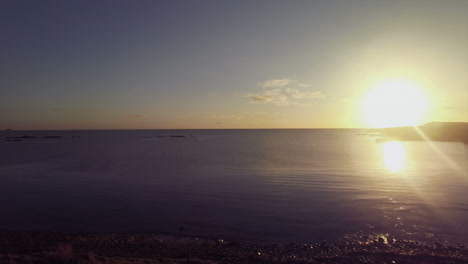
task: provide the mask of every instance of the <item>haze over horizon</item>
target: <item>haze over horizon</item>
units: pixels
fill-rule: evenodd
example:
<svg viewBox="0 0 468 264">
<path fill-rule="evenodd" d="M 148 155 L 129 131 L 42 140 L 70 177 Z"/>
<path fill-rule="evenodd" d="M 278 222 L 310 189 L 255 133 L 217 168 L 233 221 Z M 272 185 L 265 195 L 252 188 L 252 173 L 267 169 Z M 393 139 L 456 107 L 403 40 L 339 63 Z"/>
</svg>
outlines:
<svg viewBox="0 0 468 264">
<path fill-rule="evenodd" d="M 0 129 L 181 129 L 226 128 L 347 128 L 421 124 L 432 121 L 468 122 L 468 0 L 435 1 L 260 1 L 26 1 L 1 1 L 0 6 L 0 26 L 2 33 L 0 44 Z"/>
</svg>

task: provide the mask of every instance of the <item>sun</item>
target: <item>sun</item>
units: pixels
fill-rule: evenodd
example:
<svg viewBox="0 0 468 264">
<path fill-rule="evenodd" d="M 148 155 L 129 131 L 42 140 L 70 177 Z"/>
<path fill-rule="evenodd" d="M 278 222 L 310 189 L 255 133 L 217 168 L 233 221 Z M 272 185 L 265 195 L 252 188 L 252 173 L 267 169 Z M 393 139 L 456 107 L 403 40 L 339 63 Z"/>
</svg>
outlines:
<svg viewBox="0 0 468 264">
<path fill-rule="evenodd" d="M 428 97 L 423 89 L 416 83 L 408 80 L 398 79 L 392 79 L 379 82 L 372 85 L 369 92 L 362 100 L 362 108 L 364 121 L 367 126 L 376 128 L 400 126 L 415 126 L 422 122 L 424 117 L 427 112 L 429 105 Z"/>
</svg>

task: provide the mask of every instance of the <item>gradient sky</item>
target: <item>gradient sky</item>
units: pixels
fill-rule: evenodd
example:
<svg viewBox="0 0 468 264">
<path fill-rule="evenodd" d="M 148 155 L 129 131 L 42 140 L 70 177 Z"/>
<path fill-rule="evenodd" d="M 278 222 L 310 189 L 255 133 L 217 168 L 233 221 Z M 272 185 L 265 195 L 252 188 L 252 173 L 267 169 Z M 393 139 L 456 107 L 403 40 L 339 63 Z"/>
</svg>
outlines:
<svg viewBox="0 0 468 264">
<path fill-rule="evenodd" d="M 423 121 L 468 121 L 468 0 L 343 1 L 218 1 L 131 1 L 105 0 L 79 1 L 40 1 L 2 0 L 0 6 L 0 129 L 126 129 L 177 128 L 283 128 L 364 127 L 359 109 L 360 102 L 372 83 L 389 78 L 405 78 L 418 82 L 432 99 L 430 112 Z"/>
</svg>

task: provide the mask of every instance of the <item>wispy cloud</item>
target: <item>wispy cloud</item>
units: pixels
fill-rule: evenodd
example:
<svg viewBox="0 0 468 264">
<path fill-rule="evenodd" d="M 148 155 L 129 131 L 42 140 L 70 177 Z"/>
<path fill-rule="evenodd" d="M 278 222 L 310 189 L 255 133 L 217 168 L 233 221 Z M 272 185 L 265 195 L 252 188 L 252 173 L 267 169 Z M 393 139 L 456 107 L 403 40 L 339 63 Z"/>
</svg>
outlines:
<svg viewBox="0 0 468 264">
<path fill-rule="evenodd" d="M 284 91 L 289 97 L 296 99 L 304 99 L 302 98 L 316 99 L 325 97 L 325 96 L 322 92 L 318 91 L 303 91 L 293 88 L 285 88 Z"/>
<path fill-rule="evenodd" d="M 272 79 L 262 82 L 258 83 L 258 87 L 264 88 L 283 87 L 291 84 L 295 82 L 295 80 L 289 79 Z"/>
<path fill-rule="evenodd" d="M 269 90 L 265 90 L 255 93 L 250 93 L 244 96 L 250 99 L 250 103 L 254 103 L 273 104 L 278 106 L 301 105 L 303 106 L 308 104 L 306 104 L 297 100 L 304 99 L 316 99 L 323 98 L 327 95 L 319 91 L 315 91 L 305 90 L 303 89 L 311 86 L 310 85 L 298 82 L 297 80 L 289 79 L 272 79 L 258 84 L 258 87 L 263 88 L 274 88 Z"/>
<path fill-rule="evenodd" d="M 281 106 L 289 105 L 291 103 L 290 102 L 287 95 L 283 93 L 282 89 L 275 89 L 271 90 L 265 91 L 258 93 L 250 93 L 246 95 L 246 97 L 251 99 L 253 101 L 251 102 L 262 103 L 270 103 Z"/>
</svg>

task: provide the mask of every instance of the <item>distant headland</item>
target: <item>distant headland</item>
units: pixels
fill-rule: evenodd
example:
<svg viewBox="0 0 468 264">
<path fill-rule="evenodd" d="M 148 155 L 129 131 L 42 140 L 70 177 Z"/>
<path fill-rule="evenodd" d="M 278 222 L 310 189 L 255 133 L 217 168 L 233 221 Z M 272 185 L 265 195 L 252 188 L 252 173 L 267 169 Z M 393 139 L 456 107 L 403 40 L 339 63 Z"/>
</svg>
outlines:
<svg viewBox="0 0 468 264">
<path fill-rule="evenodd" d="M 468 122 L 432 122 L 419 126 L 414 127 L 412 126 L 399 127 L 383 128 L 379 130 L 382 136 L 399 140 L 425 140 L 440 141 L 461 142 L 468 143 Z"/>
</svg>

